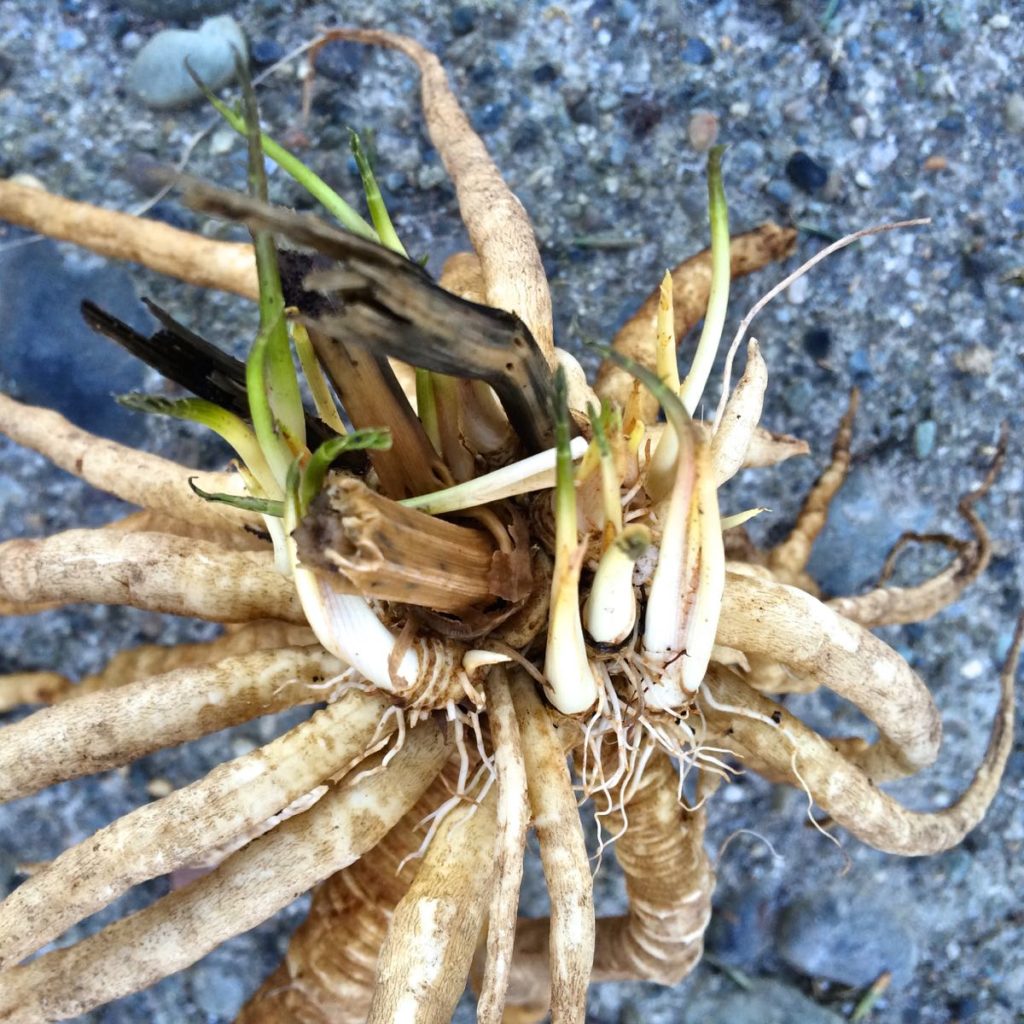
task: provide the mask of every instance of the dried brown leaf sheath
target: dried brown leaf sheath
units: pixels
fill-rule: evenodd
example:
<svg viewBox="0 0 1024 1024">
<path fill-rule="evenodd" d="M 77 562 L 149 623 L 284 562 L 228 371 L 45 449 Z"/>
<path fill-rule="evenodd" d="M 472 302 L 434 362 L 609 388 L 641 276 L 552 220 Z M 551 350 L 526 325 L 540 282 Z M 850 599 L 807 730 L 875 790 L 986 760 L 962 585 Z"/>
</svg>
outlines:
<svg viewBox="0 0 1024 1024">
<path fill-rule="evenodd" d="M 495 548 L 492 538 L 478 530 L 453 524 L 392 502 L 353 477 L 336 477 L 318 498 L 295 536 L 301 560 L 311 567 L 340 574 L 358 592 L 374 598 L 424 606 L 438 611 L 453 612 L 493 599 L 489 577 Z"/>
</svg>

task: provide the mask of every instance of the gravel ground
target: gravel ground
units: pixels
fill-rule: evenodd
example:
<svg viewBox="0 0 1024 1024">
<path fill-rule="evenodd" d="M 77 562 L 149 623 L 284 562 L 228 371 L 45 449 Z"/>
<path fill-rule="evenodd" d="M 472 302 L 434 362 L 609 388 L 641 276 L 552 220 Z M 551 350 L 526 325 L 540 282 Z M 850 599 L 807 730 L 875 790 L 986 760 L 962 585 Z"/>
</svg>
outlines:
<svg viewBox="0 0 1024 1024">
<path fill-rule="evenodd" d="M 1012 457 L 983 509 L 997 544 L 991 571 L 965 598 L 926 625 L 889 631 L 888 637 L 932 686 L 947 739 L 937 766 L 892 790 L 914 808 L 939 808 L 957 797 L 982 753 L 995 700 L 995 676 L 1021 604 L 1021 460 L 1024 288 L 1011 276 L 1024 262 L 1024 99 L 1019 71 L 1024 53 L 1024 15 L 1012 0 L 781 3 L 491 2 L 470 6 L 367 0 L 354 18 L 410 33 L 436 48 L 493 155 L 534 218 L 551 279 L 558 336 L 568 348 L 610 336 L 667 267 L 705 245 L 703 158 L 686 140 L 692 114 L 710 111 L 720 125 L 734 230 L 771 218 L 800 226 L 799 255 L 810 256 L 828 238 L 881 221 L 928 215 L 931 226 L 866 242 L 827 262 L 767 310 L 754 326 L 773 374 L 764 422 L 811 439 L 814 456 L 733 486 L 724 507 L 770 506 L 760 535 L 784 532 L 822 460 L 851 384 L 863 389 L 853 472 L 815 556 L 813 569 L 830 593 L 869 585 L 894 537 L 903 529 L 957 529 L 955 498 L 980 478 L 1002 419 L 1010 421 Z M 1024 1022 L 1024 819 L 1019 742 L 1001 792 L 984 823 L 955 851 L 920 861 L 883 856 L 840 834 L 841 849 L 807 826 L 804 799 L 746 776 L 727 786 L 712 806 L 709 843 L 719 858 L 719 913 L 708 942 L 713 956 L 676 990 L 626 984 L 595 989 L 589 1016 L 592 1021 L 835 1021 L 847 1017 L 863 985 L 888 968 L 895 981 L 868 1019 L 881 1022 Z M 174 162 L 209 117 L 203 107 L 154 112 L 127 92 L 128 69 L 142 43 L 162 27 L 197 24 L 188 12 L 230 11 L 250 36 L 255 61 L 272 60 L 339 16 L 330 4 L 265 1 L 229 4 L 6 0 L 0 10 L 0 174 L 31 173 L 55 192 L 127 210 L 146 198 L 134 183 L 142 159 Z M 156 382 L 76 330 L 73 311 L 79 295 L 134 306 L 133 293 L 151 295 L 222 344 L 241 348 L 252 323 L 247 310 L 221 296 L 199 296 L 134 268 L 123 269 L 10 232 L 0 240 L 0 386 L 33 401 L 51 393 L 79 421 L 195 464 L 215 464 L 222 450 L 182 425 L 103 417 L 107 392 Z M 345 144 L 345 126 L 373 127 L 377 162 L 401 236 L 435 268 L 464 242 L 451 186 L 425 140 L 412 71 L 395 55 L 340 50 L 323 67 L 310 121 L 300 130 L 300 89 L 293 69 L 275 74 L 259 90 L 270 132 L 309 145 L 301 155 L 345 194 L 360 194 Z M 280 720 L 256 723 L 0 809 L 0 888 L 16 885 L 21 862 L 45 859 L 146 799 L 153 778 L 182 784 L 284 729 Z M 190 970 L 83 1019 L 108 1022 L 228 1021 L 275 961 L 305 909 L 301 900 L 272 921 L 222 947 Z M 86 608 L 0 623 L 0 671 L 45 666 L 80 675 L 130 643 L 209 635 L 207 627 L 134 611 Z M 27 536 L 111 518 L 117 505 L 1 441 L 0 513 L 3 537 Z M 189 169 L 235 186 L 243 183 L 243 148 L 216 129 L 194 146 Z M 860 724 L 836 701 L 818 697 L 793 702 L 817 726 L 842 734 Z M 733 322 L 780 274 L 773 269 L 734 287 Z M 621 907 L 622 891 L 613 869 L 597 878 L 605 910 Z M 152 213 L 182 226 L 199 226 L 174 199 L 164 199 Z M 160 880 L 119 901 L 117 913 L 143 905 L 165 889 Z M 273 188 L 281 201 L 300 203 L 296 189 L 276 175 Z M 177 22 L 153 20 L 151 8 L 185 11 Z M 105 912 L 71 934 L 76 939 L 113 917 Z M 526 888 L 530 910 L 541 909 L 535 875 Z"/>
</svg>

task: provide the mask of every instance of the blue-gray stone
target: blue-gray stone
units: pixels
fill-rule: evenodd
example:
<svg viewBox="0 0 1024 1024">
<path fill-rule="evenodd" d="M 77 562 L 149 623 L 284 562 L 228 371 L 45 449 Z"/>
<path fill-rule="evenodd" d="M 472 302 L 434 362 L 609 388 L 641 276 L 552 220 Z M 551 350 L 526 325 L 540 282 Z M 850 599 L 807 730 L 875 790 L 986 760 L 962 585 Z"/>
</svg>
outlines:
<svg viewBox="0 0 1024 1024">
<path fill-rule="evenodd" d="M 932 510 L 916 498 L 912 490 L 898 486 L 878 463 L 854 467 L 831 505 L 828 519 L 811 557 L 809 570 L 828 595 L 844 595 L 858 592 L 862 588 L 873 583 L 886 555 L 901 533 L 926 529 Z"/>
<path fill-rule="evenodd" d="M 806 153 L 798 149 L 790 158 L 786 165 L 786 174 L 790 181 L 799 188 L 808 193 L 815 193 L 824 187 L 828 179 L 828 173 L 825 168 Z"/>
<path fill-rule="evenodd" d="M 202 961 L 192 972 L 191 985 L 192 997 L 197 1007 L 215 1019 L 233 1020 L 246 998 L 246 987 L 236 965 L 226 956 L 215 954 Z"/>
<path fill-rule="evenodd" d="M 782 912 L 776 937 L 776 952 L 794 969 L 810 977 L 829 980 L 855 987 L 869 986 L 885 971 L 891 972 L 893 987 L 902 987 L 912 979 L 918 958 L 917 938 L 906 922 L 887 905 L 842 885 L 837 891 L 822 890 L 797 900 Z"/>
<path fill-rule="evenodd" d="M 125 442 L 138 438 L 139 418 L 116 404 L 110 395 L 139 388 L 144 374 L 142 365 L 110 341 L 91 331 L 82 320 L 78 306 L 86 298 L 98 300 L 105 309 L 142 331 L 151 330 L 153 324 L 138 299 L 127 273 L 113 263 L 96 270 L 81 271 L 68 266 L 54 243 L 46 239 L 0 250 L 0 307 L 6 311 L 0 323 L 0 372 L 18 399 L 54 408 L 83 428 Z"/>
<path fill-rule="evenodd" d="M 350 40 L 331 40 L 318 51 L 314 60 L 314 67 L 317 74 L 331 81 L 343 83 L 352 83 L 358 78 L 365 56 L 365 47 Z"/>
<path fill-rule="evenodd" d="M 931 454 L 936 440 L 937 428 L 935 421 L 929 419 L 920 422 L 915 426 L 913 442 L 916 456 L 920 459 L 925 459 Z"/>
<path fill-rule="evenodd" d="M 252 62 L 259 66 L 268 66 L 280 60 L 285 54 L 285 47 L 275 39 L 262 38 L 252 42 L 250 49 Z"/>
<path fill-rule="evenodd" d="M 683 46 L 680 55 L 682 60 L 686 63 L 697 65 L 711 65 L 714 60 L 714 52 L 704 41 L 697 37 L 689 37 Z"/>
<path fill-rule="evenodd" d="M 738 989 L 722 994 L 699 993 L 695 999 L 688 1000 L 677 1020 L 682 1024 L 841 1024 L 844 1018 L 812 1001 L 795 988 L 775 980 L 756 980 L 749 990 Z"/>
<path fill-rule="evenodd" d="M 186 59 L 200 79 L 212 89 L 219 88 L 235 78 L 236 58 L 247 59 L 247 47 L 243 31 L 234 19 L 226 15 L 206 20 L 197 30 L 170 29 L 158 33 L 139 51 L 132 64 L 128 77 L 131 90 L 148 106 L 155 109 L 169 109 L 187 105 L 202 98 L 202 91 L 191 78 L 185 66 Z"/>
<path fill-rule="evenodd" d="M 62 50 L 68 52 L 74 52 L 81 49 L 87 45 L 87 38 L 84 32 L 80 28 L 73 27 L 59 30 L 56 35 L 55 40 L 57 47 Z"/>
</svg>

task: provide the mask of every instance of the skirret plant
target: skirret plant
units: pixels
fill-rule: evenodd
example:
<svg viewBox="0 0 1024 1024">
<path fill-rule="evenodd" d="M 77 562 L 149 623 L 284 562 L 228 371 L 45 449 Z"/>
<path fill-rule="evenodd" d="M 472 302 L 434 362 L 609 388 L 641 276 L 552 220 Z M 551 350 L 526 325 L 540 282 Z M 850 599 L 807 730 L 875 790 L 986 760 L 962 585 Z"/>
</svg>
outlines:
<svg viewBox="0 0 1024 1024">
<path fill-rule="evenodd" d="M 242 1011 L 240 1021 L 447 1021 L 469 978 L 482 1020 L 583 1022 L 588 984 L 608 979 L 678 983 L 700 959 L 714 880 L 702 835 L 718 783 L 739 765 L 799 789 L 856 838 L 888 852 L 920 856 L 953 847 L 984 816 L 1010 753 L 1018 633 L 1004 673 L 993 735 L 979 770 L 957 802 L 943 811 L 909 811 L 877 786 L 928 767 L 939 753 L 940 719 L 927 689 L 902 657 L 869 630 L 924 619 L 954 601 L 990 560 L 989 537 L 975 509 L 1002 461 L 959 505 L 971 532 L 942 573 L 915 586 L 822 600 L 805 566 L 848 465 L 856 394 L 790 535 L 767 552 L 753 547 L 742 526 L 758 509 L 722 513 L 718 489 L 742 468 L 769 469 L 808 446 L 758 426 L 768 373 L 756 341 L 748 341 L 746 369 L 710 421 L 696 418 L 721 339 L 731 278 L 790 255 L 795 233 L 770 224 L 730 238 L 719 150 L 708 161 L 711 249 L 677 266 L 615 337 L 592 389 L 574 358 L 554 346 L 549 292 L 530 222 L 458 106 L 437 58 L 412 40 L 382 32 L 340 29 L 325 35 L 398 49 L 420 66 L 426 122 L 454 186 L 474 251 L 451 258 L 436 284 L 403 250 L 357 138 L 353 141 L 372 219 L 367 222 L 261 130 L 250 89 L 240 110 L 217 108 L 250 142 L 250 196 L 186 180 L 184 198 L 198 211 L 246 224 L 253 246 L 223 244 L 0 181 L 0 216 L 187 280 L 257 298 L 260 320 L 246 363 L 229 358 L 155 306 L 162 330 L 147 339 L 90 304 L 86 319 L 193 393 L 185 399 L 128 396 L 132 408 L 196 420 L 223 435 L 238 455 L 231 471 L 205 474 L 89 434 L 52 412 L 0 396 L 0 430 L 140 510 L 104 528 L 0 543 L 0 603 L 6 615 L 80 601 L 123 604 L 231 624 L 218 639 L 196 645 L 132 648 L 77 685 L 50 672 L 0 678 L 0 706 L 49 705 L 0 731 L 0 794 L 12 800 L 285 707 L 324 705 L 283 736 L 124 816 L 37 870 L 0 905 L 0 1021 L 67 1019 L 177 972 L 317 885 L 311 910 L 280 966 Z M 877 741 L 819 736 L 775 698 L 821 685 L 853 703 L 878 727 Z M 191 882 L 74 945 L 27 958 L 139 882 L 186 868 L 201 869 Z M 579 799 L 595 814 L 626 876 L 628 912 L 596 919 Z M 263 153 L 311 189 L 341 227 L 267 205 Z M 552 906 L 550 918 L 516 921 L 525 839 L 535 829 Z M 688 374 L 677 374 L 676 340 L 703 317 L 704 327 Z M 745 339 L 749 316 L 733 340 L 726 366 Z"/>
</svg>

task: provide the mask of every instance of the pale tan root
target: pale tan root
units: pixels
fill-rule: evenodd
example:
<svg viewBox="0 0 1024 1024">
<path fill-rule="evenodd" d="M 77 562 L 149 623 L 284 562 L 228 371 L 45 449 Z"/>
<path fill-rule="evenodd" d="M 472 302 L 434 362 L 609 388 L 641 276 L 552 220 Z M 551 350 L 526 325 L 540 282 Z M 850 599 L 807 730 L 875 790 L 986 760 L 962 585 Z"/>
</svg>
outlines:
<svg viewBox="0 0 1024 1024">
<path fill-rule="evenodd" d="M 360 29 L 332 29 L 325 33 L 324 40 L 337 38 L 396 49 L 411 59 L 420 70 L 422 106 L 430 137 L 454 185 L 461 214 L 475 252 L 480 261 L 487 304 L 517 314 L 527 326 L 550 363 L 554 365 L 551 299 L 546 277 L 531 222 L 521 202 L 508 187 L 495 164 L 456 99 L 438 57 L 411 38 L 384 31 Z"/>
<path fill-rule="evenodd" d="M 232 550 L 264 551 L 270 549 L 271 543 L 268 536 L 244 530 L 224 522 L 218 525 L 177 516 L 149 509 L 141 509 L 106 524 L 103 528 L 111 531 L 164 533 L 179 537 L 209 541 Z"/>
<path fill-rule="evenodd" d="M 242 621 L 258 619 L 278 619 L 296 623 L 306 622 L 293 585 L 275 569 L 271 552 L 225 551 L 215 544 L 161 534 L 129 533 L 85 529 L 72 530 L 39 540 L 18 539 L 0 543 L 0 599 L 19 604 L 53 600 L 121 605 L 218 621 Z"/>
<path fill-rule="evenodd" d="M 134 262 L 200 287 L 218 289 L 254 299 L 258 296 L 255 260 L 251 244 L 215 241 L 159 222 L 63 198 L 42 190 L 0 180 L 0 219 L 56 239 L 68 241 L 109 258 Z"/>
<path fill-rule="evenodd" d="M 482 304 L 486 304 L 483 270 L 479 257 L 473 252 L 462 251 L 454 253 L 446 259 L 439 280 L 440 285 L 448 291 L 470 301 Z"/>
<path fill-rule="evenodd" d="M 366 1019 L 367 1024 L 448 1024 L 466 983 L 476 943 L 496 876 L 495 845 L 497 791 L 493 788 L 478 806 L 461 805 L 446 816 L 435 834 L 409 888 L 396 907 L 379 958 L 374 992 Z"/>
<path fill-rule="evenodd" d="M 229 858 L 217 870 L 73 946 L 49 954 L 0 975 L 0 1021 L 25 1024 L 64 1019 L 143 988 L 186 967 L 229 938 L 258 925 L 322 879 L 354 862 L 378 843 L 428 786 L 448 756 L 450 749 L 431 720 L 409 733 L 402 748 L 385 771 L 353 772 L 305 813 L 290 819 Z"/>
<path fill-rule="evenodd" d="M 625 874 L 629 905 L 628 915 L 598 918 L 592 981 L 650 981 L 666 985 L 678 984 L 694 967 L 702 955 L 704 931 L 710 919 L 714 878 L 704 846 L 705 811 L 688 811 L 678 801 L 678 773 L 667 756 L 659 751 L 651 758 L 636 789 L 625 801 L 625 817 L 618 808 L 602 818 L 602 827 L 617 837 L 615 855 Z M 546 922 L 542 920 L 522 921 L 516 943 L 515 985 L 509 999 L 536 1009 L 545 1004 L 549 987 Z"/>
<path fill-rule="evenodd" d="M 711 258 L 709 248 L 682 262 L 672 271 L 675 336 L 680 342 L 706 312 L 711 278 Z M 731 273 L 734 278 L 744 276 L 773 262 L 784 259 L 792 253 L 796 238 L 795 230 L 766 222 L 752 231 L 733 236 L 731 240 Z M 615 351 L 630 358 L 655 371 L 656 327 L 660 285 L 650 293 L 637 311 L 617 333 L 612 343 Z M 632 389 L 634 378 L 607 358 L 599 369 L 595 390 L 599 396 L 624 407 Z M 658 401 L 646 391 L 641 394 L 641 416 L 646 423 L 656 422 L 658 411 Z"/>
<path fill-rule="evenodd" d="M 56 672 L 38 671 L 31 671 L 7 674 L 0 677 L 0 714 L 25 705 L 48 704 L 61 699 L 74 684 L 66 677 Z"/>
<path fill-rule="evenodd" d="M 265 821 L 361 756 L 374 736 L 387 703 L 380 697 L 353 691 L 268 745 L 217 767 L 204 778 L 124 816 L 64 853 L 20 886 L 0 906 L 0 969 L 12 965 L 139 882 L 164 875 Z"/>
<path fill-rule="evenodd" d="M 257 515 L 203 500 L 191 490 L 188 482 L 191 477 L 201 489 L 208 492 L 243 493 L 240 479 L 236 474 L 193 471 L 169 460 L 99 437 L 77 427 L 53 410 L 21 404 L 0 392 L 0 431 L 17 443 L 38 452 L 59 467 L 99 489 L 114 495 L 129 503 L 188 520 L 194 524 L 207 523 L 218 529 L 228 525 L 241 529 L 248 526 L 263 532 L 263 520 Z"/>
<path fill-rule="evenodd" d="M 716 483 L 718 487 L 730 479 L 743 467 L 750 444 L 760 419 L 768 377 L 767 368 L 756 340 L 752 338 L 748 345 L 747 363 L 744 372 L 727 404 L 721 425 L 711 440 L 711 457 Z"/>
<path fill-rule="evenodd" d="M 565 755 L 565 745 L 536 691 L 533 680 L 520 670 L 512 675 L 512 695 L 518 717 L 527 769 L 529 799 L 551 905 L 549 934 L 552 1024 L 584 1024 L 587 985 L 593 965 L 595 933 L 592 878 L 580 818 Z M 561 728 L 572 729 L 576 724 L 568 723 Z"/>
<path fill-rule="evenodd" d="M 293 935 L 284 958 L 242 1010 L 235 1024 L 364 1024 L 372 996 L 379 954 L 395 907 L 408 888 L 420 864 L 413 857 L 423 841 L 422 820 L 449 798 L 451 781 L 444 776 L 457 774 L 459 760 L 456 756 L 392 830 L 364 858 L 326 879 L 315 891 L 308 917 Z"/>
<path fill-rule="evenodd" d="M 510 974 L 529 814 L 527 794 L 527 773 L 518 721 L 509 688 L 508 672 L 499 665 L 491 671 L 485 687 L 489 726 L 493 744 L 498 791 L 498 800 L 495 857 L 497 865 L 496 879 L 488 913 L 485 966 L 477 1004 L 477 1024 L 501 1024 Z"/>
<path fill-rule="evenodd" d="M 317 646 L 286 648 L 227 658 L 208 666 L 183 668 L 113 690 L 102 691 L 40 711 L 0 731 L 0 802 L 20 798 L 60 781 L 125 765 L 155 750 L 169 747 L 256 717 L 299 704 L 324 700 L 328 693 L 321 684 L 342 672 L 346 666 Z"/>
<path fill-rule="evenodd" d="M 719 711 L 706 697 L 700 701 L 709 726 L 718 731 L 723 742 L 732 744 L 747 765 L 765 776 L 805 791 L 829 816 L 858 839 L 882 851 L 909 856 L 929 856 L 957 845 L 982 819 L 996 793 L 1013 744 L 1014 682 L 1024 625 L 1022 618 L 1001 676 L 1000 699 L 986 753 L 970 785 L 953 805 L 940 812 L 926 813 L 908 810 L 876 787 L 872 780 L 840 751 L 775 702 L 759 694 L 726 670 L 711 670 L 702 689 L 718 704 L 735 710 Z"/>
<path fill-rule="evenodd" d="M 1006 458 L 1008 431 L 1004 423 L 996 455 L 980 486 L 962 497 L 958 504 L 958 510 L 973 533 L 973 540 L 961 540 L 947 535 L 906 533 L 899 538 L 887 558 L 881 576 L 879 586 L 863 595 L 836 598 L 826 603 L 840 614 L 869 628 L 923 621 L 956 601 L 967 587 L 980 577 L 991 560 L 992 546 L 987 529 L 974 506 L 987 494 L 1001 470 Z M 894 567 L 896 559 L 906 545 L 914 543 L 940 543 L 957 552 L 952 562 L 934 576 L 915 586 L 901 587 L 884 585 Z"/>
<path fill-rule="evenodd" d="M 817 479 L 805 498 L 794 526 L 788 537 L 768 553 L 768 566 L 780 582 L 801 586 L 817 595 L 817 587 L 807 578 L 806 569 L 814 543 L 825 524 L 830 504 L 846 478 L 850 463 L 850 447 L 859 397 L 858 389 L 852 389 L 849 401 L 834 438 L 830 463 Z"/>
<path fill-rule="evenodd" d="M 98 672 L 84 677 L 77 683 L 58 673 L 40 672 L 16 673 L 0 677 L 0 711 L 31 703 L 56 703 L 81 697 L 98 690 L 112 689 L 180 668 L 205 665 L 229 656 L 277 647 L 306 646 L 317 643 L 314 634 L 306 627 L 267 620 L 244 624 L 209 641 L 173 645 L 146 644 L 119 652 Z"/>
<path fill-rule="evenodd" d="M 941 722 L 930 693 L 906 662 L 890 647 L 858 625 L 842 618 L 804 590 L 728 571 L 717 636 L 719 643 L 787 665 L 802 677 L 814 681 L 853 703 L 878 726 L 881 737 L 856 760 L 860 768 L 876 782 L 913 774 L 935 761 L 941 738 Z"/>
</svg>

